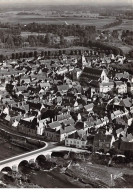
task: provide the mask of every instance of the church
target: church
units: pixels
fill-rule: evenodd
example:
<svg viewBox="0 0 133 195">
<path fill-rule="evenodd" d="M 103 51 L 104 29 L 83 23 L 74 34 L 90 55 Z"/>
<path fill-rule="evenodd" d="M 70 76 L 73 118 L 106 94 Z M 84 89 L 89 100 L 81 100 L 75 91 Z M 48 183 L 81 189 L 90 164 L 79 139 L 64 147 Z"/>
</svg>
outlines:
<svg viewBox="0 0 133 195">
<path fill-rule="evenodd" d="M 89 67 L 85 67 L 82 72 L 81 77 L 80 75 L 80 80 L 81 82 L 90 83 L 92 81 L 97 81 L 101 83 L 102 81 L 102 83 L 105 82 L 109 82 L 109 79 L 107 75 L 107 71 L 104 69 L 98 69 Z"/>
</svg>

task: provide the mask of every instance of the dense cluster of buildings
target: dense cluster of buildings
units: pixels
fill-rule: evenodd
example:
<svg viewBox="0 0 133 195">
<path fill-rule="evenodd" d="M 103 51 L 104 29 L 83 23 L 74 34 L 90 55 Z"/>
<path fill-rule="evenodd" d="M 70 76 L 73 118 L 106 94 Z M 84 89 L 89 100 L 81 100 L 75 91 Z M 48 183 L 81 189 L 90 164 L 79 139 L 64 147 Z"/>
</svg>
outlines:
<svg viewBox="0 0 133 195">
<path fill-rule="evenodd" d="M 112 55 L 100 57 L 97 55 L 92 59 L 86 52 L 80 56 L 70 56 L 62 55 L 57 59 L 47 60 L 43 57 L 23 59 L 15 61 L 9 60 L 0 64 L 0 123 L 10 127 L 11 131 L 16 131 L 25 135 L 43 137 L 47 140 L 53 142 L 58 142 L 64 144 L 69 147 L 74 147 L 93 150 L 93 151 L 104 150 L 105 152 L 110 150 L 110 148 L 114 147 L 119 151 L 133 151 L 133 75 L 127 72 L 114 70 L 110 65 L 113 64 L 118 64 L 122 66 L 125 62 L 125 57 Z"/>
</svg>

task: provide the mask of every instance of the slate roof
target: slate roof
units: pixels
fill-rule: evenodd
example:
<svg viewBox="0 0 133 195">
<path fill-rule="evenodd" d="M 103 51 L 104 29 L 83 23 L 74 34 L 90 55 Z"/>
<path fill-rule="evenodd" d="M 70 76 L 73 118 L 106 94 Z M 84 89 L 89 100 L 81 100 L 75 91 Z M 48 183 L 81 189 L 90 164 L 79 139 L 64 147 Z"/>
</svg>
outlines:
<svg viewBox="0 0 133 195">
<path fill-rule="evenodd" d="M 69 114 L 59 114 L 61 115 L 57 115 L 57 120 L 60 121 L 62 120 L 71 118 L 71 115 Z"/>
<path fill-rule="evenodd" d="M 64 128 L 66 129 L 60 129 L 60 132 L 61 134 L 68 133 L 75 131 L 76 131 L 75 127 L 71 125 L 68 126 Z"/>
<path fill-rule="evenodd" d="M 88 73 L 90 76 L 90 74 L 100 77 L 102 73 L 102 71 L 104 70 L 95 68 L 85 67 L 83 71 L 83 73 Z"/>
<path fill-rule="evenodd" d="M 122 105 L 129 108 L 130 107 L 132 106 L 132 103 L 130 98 L 125 98 L 127 99 L 122 99 L 121 103 L 120 101 L 120 107 Z"/>
<path fill-rule="evenodd" d="M 80 139 L 80 137 L 77 132 L 77 131 L 73 133 L 69 135 L 68 134 L 68 138 L 73 139 Z"/>
<path fill-rule="evenodd" d="M 112 135 L 98 134 L 96 134 L 94 138 L 94 141 L 98 141 L 107 142 L 111 142 L 112 136 Z"/>
<path fill-rule="evenodd" d="M 101 86 L 110 86 L 114 85 L 114 82 L 108 82 L 104 83 L 100 83 Z"/>
<path fill-rule="evenodd" d="M 84 107 L 86 110 L 91 109 L 93 109 L 94 105 L 95 104 L 91 103 L 89 104 L 84 106 Z"/>
<path fill-rule="evenodd" d="M 53 122 L 48 124 L 51 129 L 54 129 L 60 126 L 61 126 L 59 122 L 57 121 Z"/>
<path fill-rule="evenodd" d="M 66 91 L 70 88 L 69 87 L 68 85 L 60 85 L 58 86 L 57 87 L 58 91 Z"/>
<path fill-rule="evenodd" d="M 68 125 L 74 124 L 76 122 L 72 119 L 65 119 L 65 121 L 64 119 L 62 123 L 67 126 Z"/>
<path fill-rule="evenodd" d="M 50 132 L 57 134 L 60 134 L 60 131 L 55 131 L 55 129 L 47 128 L 46 127 L 45 131 Z"/>
<path fill-rule="evenodd" d="M 28 128 L 33 129 L 35 130 L 36 128 L 37 122 L 37 118 L 35 118 L 31 121 L 29 121 L 21 119 L 19 123 L 19 125 L 22 125 Z"/>
</svg>

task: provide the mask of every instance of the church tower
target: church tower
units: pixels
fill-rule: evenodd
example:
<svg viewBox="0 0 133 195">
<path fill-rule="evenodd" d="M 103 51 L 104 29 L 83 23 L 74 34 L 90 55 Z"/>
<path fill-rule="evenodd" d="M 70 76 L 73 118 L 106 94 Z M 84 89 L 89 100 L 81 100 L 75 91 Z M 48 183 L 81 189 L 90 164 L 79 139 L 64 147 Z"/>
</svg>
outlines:
<svg viewBox="0 0 133 195">
<path fill-rule="evenodd" d="M 83 71 L 84 67 L 88 64 L 86 61 L 84 54 L 82 54 L 80 60 L 79 58 L 78 64 L 82 69 Z"/>
</svg>

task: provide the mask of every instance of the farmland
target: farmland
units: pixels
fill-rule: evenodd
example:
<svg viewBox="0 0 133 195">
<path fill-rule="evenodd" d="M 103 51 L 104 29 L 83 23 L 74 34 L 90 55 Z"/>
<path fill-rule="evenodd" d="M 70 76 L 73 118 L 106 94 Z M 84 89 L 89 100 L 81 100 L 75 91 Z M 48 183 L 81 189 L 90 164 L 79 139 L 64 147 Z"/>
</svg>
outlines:
<svg viewBox="0 0 133 195">
<path fill-rule="evenodd" d="M 110 30 L 128 30 L 132 31 L 133 29 L 133 21 L 131 20 L 123 19 L 123 21 L 121 25 L 115 26 L 108 29 Z"/>
<path fill-rule="evenodd" d="M 103 26 L 114 21 L 115 19 L 114 17 L 110 17 L 102 18 L 104 17 L 96 18 L 77 17 L 71 16 L 62 17 L 54 16 L 46 16 L 42 14 L 40 15 L 33 15 L 35 14 L 27 15 L 18 15 L 17 12 L 6 12 L 3 14 L 4 13 L 0 13 L 0 22 L 6 22 L 15 23 L 26 24 L 34 22 L 38 23 L 51 24 L 65 24 L 65 20 L 68 24 L 72 25 L 71 24 L 88 25 L 93 25 L 97 27 L 98 28 L 102 28 L 102 26 Z"/>
<path fill-rule="evenodd" d="M 36 23 L 49 24 L 65 24 L 65 22 L 70 25 L 72 24 L 85 25 L 92 25 L 96 26 L 97 29 L 102 29 L 103 26 L 113 22 L 115 21 L 115 17 L 109 16 L 111 17 L 98 17 L 94 18 L 75 16 L 67 16 L 63 17 L 57 16 L 46 16 L 46 15 L 42 13 L 37 15 L 38 14 L 34 14 L 28 15 L 29 14 L 22 15 L 18 15 L 17 12 L 6 12 L 3 14 L 4 13 L 0 13 L 0 22 L 8 22 L 16 24 L 20 23 L 21 24 L 25 24 L 36 22 Z M 121 25 L 115 26 L 111 28 L 108 29 L 112 30 L 116 30 L 114 29 L 120 30 L 118 29 L 128 30 L 132 30 L 133 28 L 133 24 L 132 20 L 130 20 L 124 19 Z"/>
</svg>

